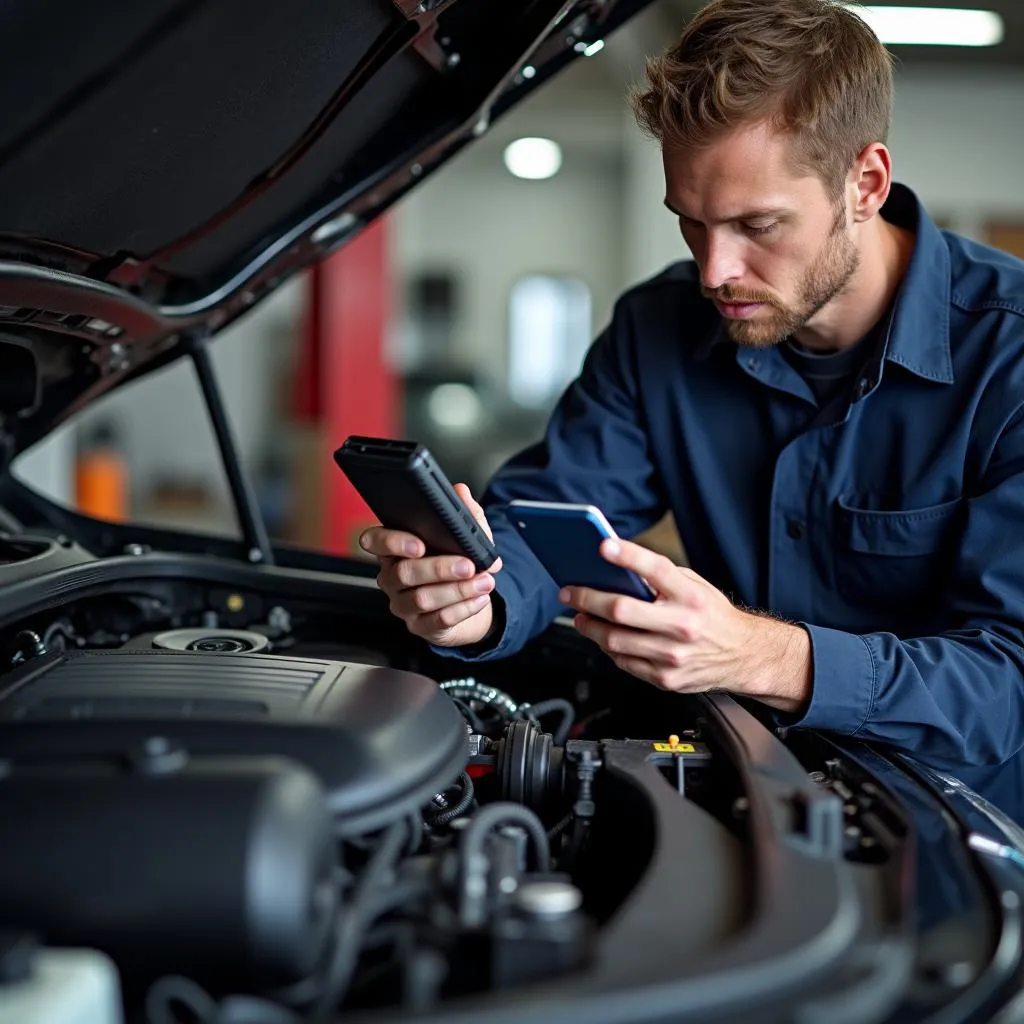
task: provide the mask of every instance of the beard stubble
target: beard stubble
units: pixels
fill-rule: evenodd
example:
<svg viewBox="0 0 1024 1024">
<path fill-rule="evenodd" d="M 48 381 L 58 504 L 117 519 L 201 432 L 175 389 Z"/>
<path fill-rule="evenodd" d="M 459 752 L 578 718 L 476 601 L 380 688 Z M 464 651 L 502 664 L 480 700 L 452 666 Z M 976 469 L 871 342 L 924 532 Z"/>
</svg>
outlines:
<svg viewBox="0 0 1024 1024">
<path fill-rule="evenodd" d="M 846 288 L 859 267 L 859 253 L 846 231 L 845 210 L 839 205 L 831 228 L 820 252 L 804 275 L 799 291 L 799 301 L 793 306 L 785 306 L 774 295 L 739 291 L 726 286 L 715 291 L 705 291 L 705 296 L 723 302 L 761 302 L 765 307 L 749 320 L 726 320 L 726 329 L 730 338 L 740 345 L 756 348 L 767 348 L 779 344 L 809 322 L 814 316 Z"/>
</svg>

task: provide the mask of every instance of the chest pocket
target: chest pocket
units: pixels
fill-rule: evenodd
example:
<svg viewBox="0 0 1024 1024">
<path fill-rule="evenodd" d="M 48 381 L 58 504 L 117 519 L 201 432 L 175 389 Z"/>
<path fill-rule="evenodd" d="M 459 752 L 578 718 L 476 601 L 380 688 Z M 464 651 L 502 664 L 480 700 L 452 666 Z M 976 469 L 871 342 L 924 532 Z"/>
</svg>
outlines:
<svg viewBox="0 0 1024 1024">
<path fill-rule="evenodd" d="M 965 500 L 958 498 L 938 505 L 897 511 L 881 511 L 860 509 L 838 500 L 836 514 L 835 572 L 838 590 L 850 602 L 865 610 L 899 610 L 902 620 L 915 619 L 940 607 L 946 596 L 944 592 L 966 508 Z"/>
</svg>

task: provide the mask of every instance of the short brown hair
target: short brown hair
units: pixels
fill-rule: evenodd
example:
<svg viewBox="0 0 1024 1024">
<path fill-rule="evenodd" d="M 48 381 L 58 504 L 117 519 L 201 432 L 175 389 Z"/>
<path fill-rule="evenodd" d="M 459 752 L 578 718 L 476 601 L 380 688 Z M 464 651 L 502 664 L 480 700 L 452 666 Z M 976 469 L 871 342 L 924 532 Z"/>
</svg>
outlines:
<svg viewBox="0 0 1024 1024">
<path fill-rule="evenodd" d="M 728 130 L 768 120 L 798 140 L 798 164 L 818 175 L 837 198 L 858 154 L 871 142 L 887 143 L 891 119 L 893 80 L 891 55 L 863 20 L 836 0 L 713 0 L 686 24 L 680 40 L 662 55 L 647 62 L 645 87 L 630 97 L 639 127 L 667 147 L 701 147 Z"/>
</svg>

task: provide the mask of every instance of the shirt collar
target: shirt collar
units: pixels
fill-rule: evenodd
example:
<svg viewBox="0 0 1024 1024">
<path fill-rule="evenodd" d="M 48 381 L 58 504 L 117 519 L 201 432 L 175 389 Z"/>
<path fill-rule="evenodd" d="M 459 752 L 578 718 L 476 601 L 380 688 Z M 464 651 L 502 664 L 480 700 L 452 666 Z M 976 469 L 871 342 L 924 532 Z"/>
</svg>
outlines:
<svg viewBox="0 0 1024 1024">
<path fill-rule="evenodd" d="M 906 186 L 894 184 L 881 213 L 891 222 L 916 232 L 915 248 L 903 281 L 895 299 L 895 309 L 885 358 L 924 378 L 945 383 L 953 382 L 950 336 L 951 269 L 949 249 L 944 237 L 916 195 Z"/>
<path fill-rule="evenodd" d="M 889 221 L 914 232 L 916 236 L 915 248 L 902 283 L 897 293 L 891 326 L 887 334 L 882 358 L 897 364 L 918 376 L 935 381 L 949 383 L 953 382 L 949 320 L 951 288 L 950 255 L 944 237 L 916 195 L 907 187 L 898 183 L 893 185 L 880 213 Z M 724 343 L 731 344 L 722 319 L 718 317 L 716 324 L 695 348 L 697 358 L 706 358 L 713 349 Z"/>
</svg>

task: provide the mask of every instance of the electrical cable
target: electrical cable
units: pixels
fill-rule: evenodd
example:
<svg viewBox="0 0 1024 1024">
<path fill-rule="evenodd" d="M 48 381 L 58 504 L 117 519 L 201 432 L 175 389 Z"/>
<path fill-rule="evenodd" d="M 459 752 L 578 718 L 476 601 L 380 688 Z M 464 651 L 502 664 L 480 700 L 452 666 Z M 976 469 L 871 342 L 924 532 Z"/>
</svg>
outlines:
<svg viewBox="0 0 1024 1024">
<path fill-rule="evenodd" d="M 363 934 L 372 918 L 373 901 L 378 889 L 386 883 L 409 837 L 410 826 L 405 818 L 388 828 L 356 881 L 353 897 L 342 913 L 334 949 L 326 974 L 323 987 L 310 1016 L 311 1024 L 325 1024 L 331 1017 L 343 999 L 358 961 Z"/>
<path fill-rule="evenodd" d="M 460 774 L 458 781 L 462 788 L 462 796 L 455 804 L 438 813 L 428 815 L 427 822 L 433 827 L 441 827 L 449 824 L 466 813 L 472 804 L 475 797 L 475 789 L 471 778 L 465 771 Z"/>
<path fill-rule="evenodd" d="M 549 841 L 553 841 L 559 836 L 571 825 L 574 820 L 575 816 L 574 812 L 570 812 L 549 829 L 547 833 Z"/>
<path fill-rule="evenodd" d="M 146 993 L 145 1010 L 149 1024 L 181 1024 L 181 1018 L 173 1011 L 176 1003 L 190 1013 L 196 1024 L 217 1024 L 219 1013 L 218 1003 L 197 983 L 188 978 L 179 976 L 167 976 L 156 980 Z"/>
<path fill-rule="evenodd" d="M 427 879 L 408 879 L 388 887 L 378 894 L 375 899 L 368 900 L 365 908 L 367 923 L 375 921 L 390 911 L 431 894 L 433 890 L 433 883 Z"/>
<path fill-rule="evenodd" d="M 424 829 L 422 817 L 417 813 L 412 813 L 408 815 L 407 820 L 409 831 L 409 840 L 405 852 L 407 856 L 414 856 L 419 849 L 422 843 L 424 835 Z"/>
<path fill-rule="evenodd" d="M 145 1002 L 147 1024 L 212 1024 L 302 1024 L 301 1018 L 286 1006 L 263 998 L 246 995 L 231 995 L 218 1002 L 205 989 L 192 979 L 182 976 L 171 975 L 158 979 L 148 990 Z M 188 1017 L 181 1016 L 175 1011 L 179 1008 L 186 1012 Z"/>
</svg>

